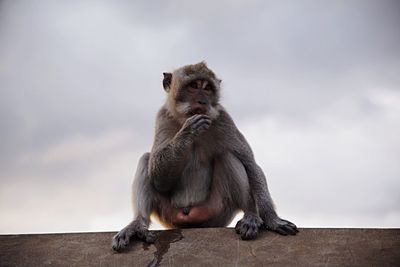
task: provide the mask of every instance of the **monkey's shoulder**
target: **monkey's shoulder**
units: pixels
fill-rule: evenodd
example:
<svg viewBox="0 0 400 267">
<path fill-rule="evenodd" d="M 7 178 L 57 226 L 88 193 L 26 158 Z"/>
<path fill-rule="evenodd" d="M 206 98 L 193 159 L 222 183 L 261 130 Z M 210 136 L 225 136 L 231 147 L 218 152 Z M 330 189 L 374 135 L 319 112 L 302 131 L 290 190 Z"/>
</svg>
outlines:
<svg viewBox="0 0 400 267">
<path fill-rule="evenodd" d="M 173 124 L 177 124 L 177 122 L 176 120 L 165 105 L 163 105 L 159 110 L 156 115 L 156 122 L 157 124 L 161 123 L 165 122 L 163 123 Z"/>
<path fill-rule="evenodd" d="M 156 132 L 163 132 L 164 134 L 168 134 L 172 135 L 179 131 L 180 127 L 181 129 L 181 124 L 172 116 L 165 106 L 162 106 L 158 112 L 157 111 L 156 120 Z"/>
</svg>

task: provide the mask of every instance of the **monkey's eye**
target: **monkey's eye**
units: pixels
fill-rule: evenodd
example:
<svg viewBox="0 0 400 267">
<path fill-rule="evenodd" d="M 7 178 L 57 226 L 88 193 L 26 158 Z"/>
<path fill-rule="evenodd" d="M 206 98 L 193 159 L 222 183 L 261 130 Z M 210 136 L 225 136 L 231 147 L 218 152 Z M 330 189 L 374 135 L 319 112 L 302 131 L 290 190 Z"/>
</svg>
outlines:
<svg viewBox="0 0 400 267">
<path fill-rule="evenodd" d="M 211 92 L 212 90 L 212 89 L 211 85 L 207 84 L 204 89 L 206 91 Z"/>
<path fill-rule="evenodd" d="M 197 89 L 197 82 L 191 82 L 189 85 L 189 87 Z"/>
</svg>

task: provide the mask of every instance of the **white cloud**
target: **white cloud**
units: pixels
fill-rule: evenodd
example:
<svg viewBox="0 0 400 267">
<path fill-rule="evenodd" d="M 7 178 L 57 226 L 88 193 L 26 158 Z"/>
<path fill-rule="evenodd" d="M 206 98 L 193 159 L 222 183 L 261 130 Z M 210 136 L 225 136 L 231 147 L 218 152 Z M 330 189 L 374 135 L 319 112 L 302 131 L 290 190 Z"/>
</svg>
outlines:
<svg viewBox="0 0 400 267">
<path fill-rule="evenodd" d="M 90 136 L 84 136 L 72 137 L 41 151 L 32 152 L 23 156 L 17 168 L 8 172 L 12 179 L 0 175 L 0 179 L 9 181 L 0 187 L 0 209 L 5 216 L 0 225 L 0 232 L 7 233 L 30 232 L 56 232 L 110 230 L 118 228 L 131 219 L 131 205 L 130 201 L 131 185 L 137 162 L 142 153 L 149 150 L 149 144 L 135 142 L 134 133 L 125 131 L 108 133 L 96 137 Z M 104 225 L 99 227 L 98 222 L 104 220 Z M 26 224 L 27 217 L 31 223 Z"/>
<path fill-rule="evenodd" d="M 98 155 L 105 154 L 103 155 L 111 154 L 115 149 L 119 149 L 129 143 L 135 138 L 132 132 L 114 132 L 99 136 L 80 135 L 68 137 L 68 139 L 54 145 L 45 150 L 34 155 L 25 156 L 24 162 L 29 158 L 38 161 L 37 164 L 51 165 L 56 164 L 73 163 L 92 160 L 98 157 Z"/>
<path fill-rule="evenodd" d="M 362 107 L 353 99 L 346 99 L 313 114 L 306 124 L 300 124 L 279 116 L 267 116 L 242 123 L 242 127 L 255 152 L 256 158 L 267 174 L 272 194 L 279 209 L 284 213 L 295 217 L 295 221 L 304 226 L 337 226 L 370 227 L 378 225 L 395 227 L 400 224 L 399 218 L 400 212 L 398 192 L 400 188 L 398 181 L 400 173 L 400 167 L 397 162 L 400 155 L 400 122 L 397 108 L 400 104 L 400 99 L 392 98 L 388 101 L 381 101 L 389 95 L 399 96 L 397 91 L 373 91 L 372 96 L 377 109 L 367 114 L 362 113 Z M 341 221 L 345 215 L 349 220 Z"/>
</svg>

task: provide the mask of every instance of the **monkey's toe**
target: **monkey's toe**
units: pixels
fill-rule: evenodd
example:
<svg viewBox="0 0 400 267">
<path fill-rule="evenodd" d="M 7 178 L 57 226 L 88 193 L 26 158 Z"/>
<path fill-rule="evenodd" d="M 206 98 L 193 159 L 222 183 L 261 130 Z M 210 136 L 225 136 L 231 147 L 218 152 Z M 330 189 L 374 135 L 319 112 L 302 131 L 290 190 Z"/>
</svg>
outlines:
<svg viewBox="0 0 400 267">
<path fill-rule="evenodd" d="M 296 225 L 292 223 L 289 221 L 282 219 L 279 218 L 276 222 L 275 220 L 275 224 L 271 226 L 267 226 L 267 228 L 273 231 L 282 235 L 295 235 L 299 232 Z"/>
<path fill-rule="evenodd" d="M 240 231 L 240 235 L 242 240 L 251 240 L 256 238 L 258 234 L 258 229 L 257 227 L 253 225 L 243 224 Z"/>
<path fill-rule="evenodd" d="M 127 247 L 128 244 L 133 233 L 129 232 L 131 231 L 125 231 L 127 230 L 123 229 L 113 237 L 112 244 L 112 249 L 117 252 L 122 250 Z"/>
<path fill-rule="evenodd" d="M 125 248 L 127 245 L 127 241 L 122 238 L 118 236 L 115 236 L 113 239 L 112 244 L 112 248 L 113 250 L 118 252 Z"/>
<path fill-rule="evenodd" d="M 154 243 L 156 239 L 156 235 L 152 232 L 146 229 L 136 229 L 136 234 L 137 238 L 138 238 L 143 241 L 147 243 Z"/>
<path fill-rule="evenodd" d="M 253 215 L 245 215 L 237 224 L 235 228 L 237 234 L 240 234 L 242 240 L 248 240 L 255 239 L 257 236 L 260 228 L 262 224 L 262 220 L 258 217 Z"/>
<path fill-rule="evenodd" d="M 236 233 L 239 234 L 240 234 L 241 221 L 239 220 L 236 225 L 235 228 Z"/>
<path fill-rule="evenodd" d="M 296 235 L 298 231 L 297 228 L 292 228 L 291 226 L 287 225 L 282 225 L 284 226 L 280 226 L 276 229 L 274 231 L 282 235 Z"/>
<path fill-rule="evenodd" d="M 156 235 L 153 233 L 149 231 L 148 232 L 146 236 L 145 241 L 148 243 L 154 243 L 156 239 Z"/>
</svg>

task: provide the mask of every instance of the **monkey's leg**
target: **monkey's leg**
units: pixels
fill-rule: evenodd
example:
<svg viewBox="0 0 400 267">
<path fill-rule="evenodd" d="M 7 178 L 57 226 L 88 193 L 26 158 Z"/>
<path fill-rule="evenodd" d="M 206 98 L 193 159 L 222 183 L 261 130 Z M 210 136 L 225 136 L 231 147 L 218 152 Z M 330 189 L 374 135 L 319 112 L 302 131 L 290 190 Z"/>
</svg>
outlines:
<svg viewBox="0 0 400 267">
<path fill-rule="evenodd" d="M 258 181 L 258 184 L 253 184 L 252 190 L 254 198 L 257 204 L 258 209 L 258 213 L 263 221 L 263 227 L 267 229 L 278 233 L 282 235 L 295 235 L 298 231 L 296 225 L 291 222 L 287 220 L 281 219 L 277 214 L 274 208 L 272 199 L 269 192 L 265 176 L 261 168 L 256 164 L 254 163 L 248 168 L 252 174 L 254 180 Z"/>
<path fill-rule="evenodd" d="M 259 230 L 263 226 L 263 222 L 257 212 L 257 208 L 253 196 L 249 191 L 247 200 L 242 203 L 242 210 L 244 211 L 244 215 L 242 219 L 238 221 L 235 227 L 236 233 L 240 235 L 243 240 L 249 240 L 254 239 L 257 237 Z"/>
<path fill-rule="evenodd" d="M 128 245 L 131 238 L 135 236 L 144 241 L 150 243 L 154 242 L 155 238 L 154 234 L 149 231 L 148 227 L 150 223 L 150 216 L 154 203 L 154 193 L 151 187 L 149 178 L 148 177 L 148 167 L 149 153 L 145 153 L 141 158 L 138 165 L 134 180 L 133 189 L 134 210 L 135 210 L 137 214 L 135 219 L 129 224 L 121 230 L 113 237 L 112 246 L 114 250 L 118 251 L 124 248 Z"/>
<path fill-rule="evenodd" d="M 250 192 L 250 187 L 246 171 L 242 163 L 232 153 L 227 153 L 217 158 L 214 162 L 213 188 L 212 195 L 214 191 L 224 199 L 224 209 L 226 214 L 225 225 L 231 221 L 233 216 L 237 210 L 243 210 L 245 214 L 242 219 L 238 222 L 235 228 L 236 232 L 245 240 L 257 238 L 256 237 L 262 224 L 262 220 L 257 213 L 257 207 L 253 198 Z"/>
</svg>

